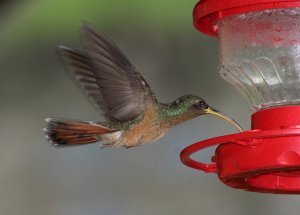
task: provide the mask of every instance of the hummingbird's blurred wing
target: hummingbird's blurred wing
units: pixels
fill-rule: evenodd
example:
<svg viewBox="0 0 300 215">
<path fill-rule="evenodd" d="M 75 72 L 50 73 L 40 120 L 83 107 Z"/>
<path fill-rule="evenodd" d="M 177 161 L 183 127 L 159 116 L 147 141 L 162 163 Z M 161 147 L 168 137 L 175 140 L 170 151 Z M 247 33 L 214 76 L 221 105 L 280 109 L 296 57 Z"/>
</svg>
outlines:
<svg viewBox="0 0 300 215">
<path fill-rule="evenodd" d="M 157 102 L 155 97 L 146 81 L 140 72 L 131 63 L 122 51 L 110 39 L 87 24 L 83 23 L 81 26 L 81 30 L 85 51 L 85 53 L 81 53 L 64 47 L 60 47 L 65 60 L 71 69 L 75 76 L 89 96 L 99 108 L 101 110 L 110 118 L 112 118 L 121 122 L 132 120 L 144 112 L 145 108 L 151 103 L 155 103 Z"/>
</svg>

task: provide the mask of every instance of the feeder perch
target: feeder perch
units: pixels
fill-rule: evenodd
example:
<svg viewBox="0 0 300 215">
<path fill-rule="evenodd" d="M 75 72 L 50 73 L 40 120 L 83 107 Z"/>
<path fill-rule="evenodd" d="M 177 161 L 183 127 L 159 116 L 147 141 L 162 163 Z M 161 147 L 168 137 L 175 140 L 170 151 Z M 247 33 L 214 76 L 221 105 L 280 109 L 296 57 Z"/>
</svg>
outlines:
<svg viewBox="0 0 300 215">
<path fill-rule="evenodd" d="M 251 1 L 247 0 L 201 0 L 194 9 L 194 25 L 199 31 L 212 36 L 218 37 L 220 58 L 220 76 L 237 89 L 247 101 L 252 112 L 251 130 L 240 133 L 217 137 L 198 142 L 184 149 L 181 153 L 181 161 L 188 166 L 209 173 L 216 173 L 221 181 L 231 187 L 250 191 L 270 193 L 300 194 L 300 1 L 292 1 L 282 0 L 278 1 L 264 0 Z M 217 146 L 211 164 L 206 164 L 191 158 L 194 153 L 212 146 Z"/>
</svg>

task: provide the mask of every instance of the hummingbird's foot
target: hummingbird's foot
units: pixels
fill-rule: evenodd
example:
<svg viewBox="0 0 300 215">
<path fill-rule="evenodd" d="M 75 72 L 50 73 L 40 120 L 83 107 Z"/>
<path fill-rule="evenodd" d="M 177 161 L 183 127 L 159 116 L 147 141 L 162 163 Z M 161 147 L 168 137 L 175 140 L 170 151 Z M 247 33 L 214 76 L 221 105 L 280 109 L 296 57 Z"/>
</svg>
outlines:
<svg viewBox="0 0 300 215">
<path fill-rule="evenodd" d="M 134 147 L 136 146 L 133 146 L 123 145 L 122 148 L 127 149 L 129 149 Z"/>
</svg>

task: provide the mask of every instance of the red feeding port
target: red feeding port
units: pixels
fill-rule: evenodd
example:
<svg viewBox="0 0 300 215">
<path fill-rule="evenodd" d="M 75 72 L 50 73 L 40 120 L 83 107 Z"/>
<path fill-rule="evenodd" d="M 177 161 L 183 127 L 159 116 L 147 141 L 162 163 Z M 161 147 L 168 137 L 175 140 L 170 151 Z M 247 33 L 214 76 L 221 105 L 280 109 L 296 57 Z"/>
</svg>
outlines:
<svg viewBox="0 0 300 215">
<path fill-rule="evenodd" d="M 296 194 L 300 193 L 300 36 L 299 32 L 300 18 L 300 1 L 294 1 L 282 0 L 278 1 L 264 0 L 251 1 L 247 0 L 201 0 L 194 9 L 194 23 L 196 28 L 203 33 L 214 36 L 218 36 L 220 52 L 220 73 L 223 78 L 232 85 L 244 96 L 253 112 L 251 121 L 252 125 L 251 130 L 235 134 L 217 137 L 202 141 L 189 146 L 182 151 L 180 156 L 183 163 L 188 166 L 209 173 L 216 173 L 221 181 L 230 187 L 257 192 Z M 215 153 L 212 157 L 212 163 L 207 164 L 193 159 L 191 155 L 212 146 L 217 146 Z"/>
<path fill-rule="evenodd" d="M 288 106 L 286 107 L 272 108 L 260 111 L 252 115 L 252 129 L 241 133 L 228 135 L 214 138 L 198 142 L 184 149 L 181 153 L 181 159 L 184 164 L 193 168 L 201 170 L 208 173 L 217 173 L 221 181 L 229 186 L 240 189 L 251 191 L 277 193 L 300 193 L 300 106 Z M 215 154 L 212 158 L 213 163 L 209 164 L 202 163 L 191 158 L 194 153 L 209 147 L 218 145 Z"/>
</svg>

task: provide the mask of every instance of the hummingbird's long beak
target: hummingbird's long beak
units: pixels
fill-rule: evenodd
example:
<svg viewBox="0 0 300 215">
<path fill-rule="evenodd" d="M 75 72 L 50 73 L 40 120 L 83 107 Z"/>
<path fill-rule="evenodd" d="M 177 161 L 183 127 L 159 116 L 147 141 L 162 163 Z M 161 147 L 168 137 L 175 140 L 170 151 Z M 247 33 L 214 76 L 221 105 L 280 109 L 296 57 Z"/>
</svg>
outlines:
<svg viewBox="0 0 300 215">
<path fill-rule="evenodd" d="M 209 106 L 206 110 L 205 108 L 205 113 L 207 114 L 211 114 L 221 118 L 230 123 L 238 130 L 241 132 L 245 131 L 239 126 L 239 124 L 229 117 L 223 113 L 216 110 L 210 107 Z"/>
</svg>

